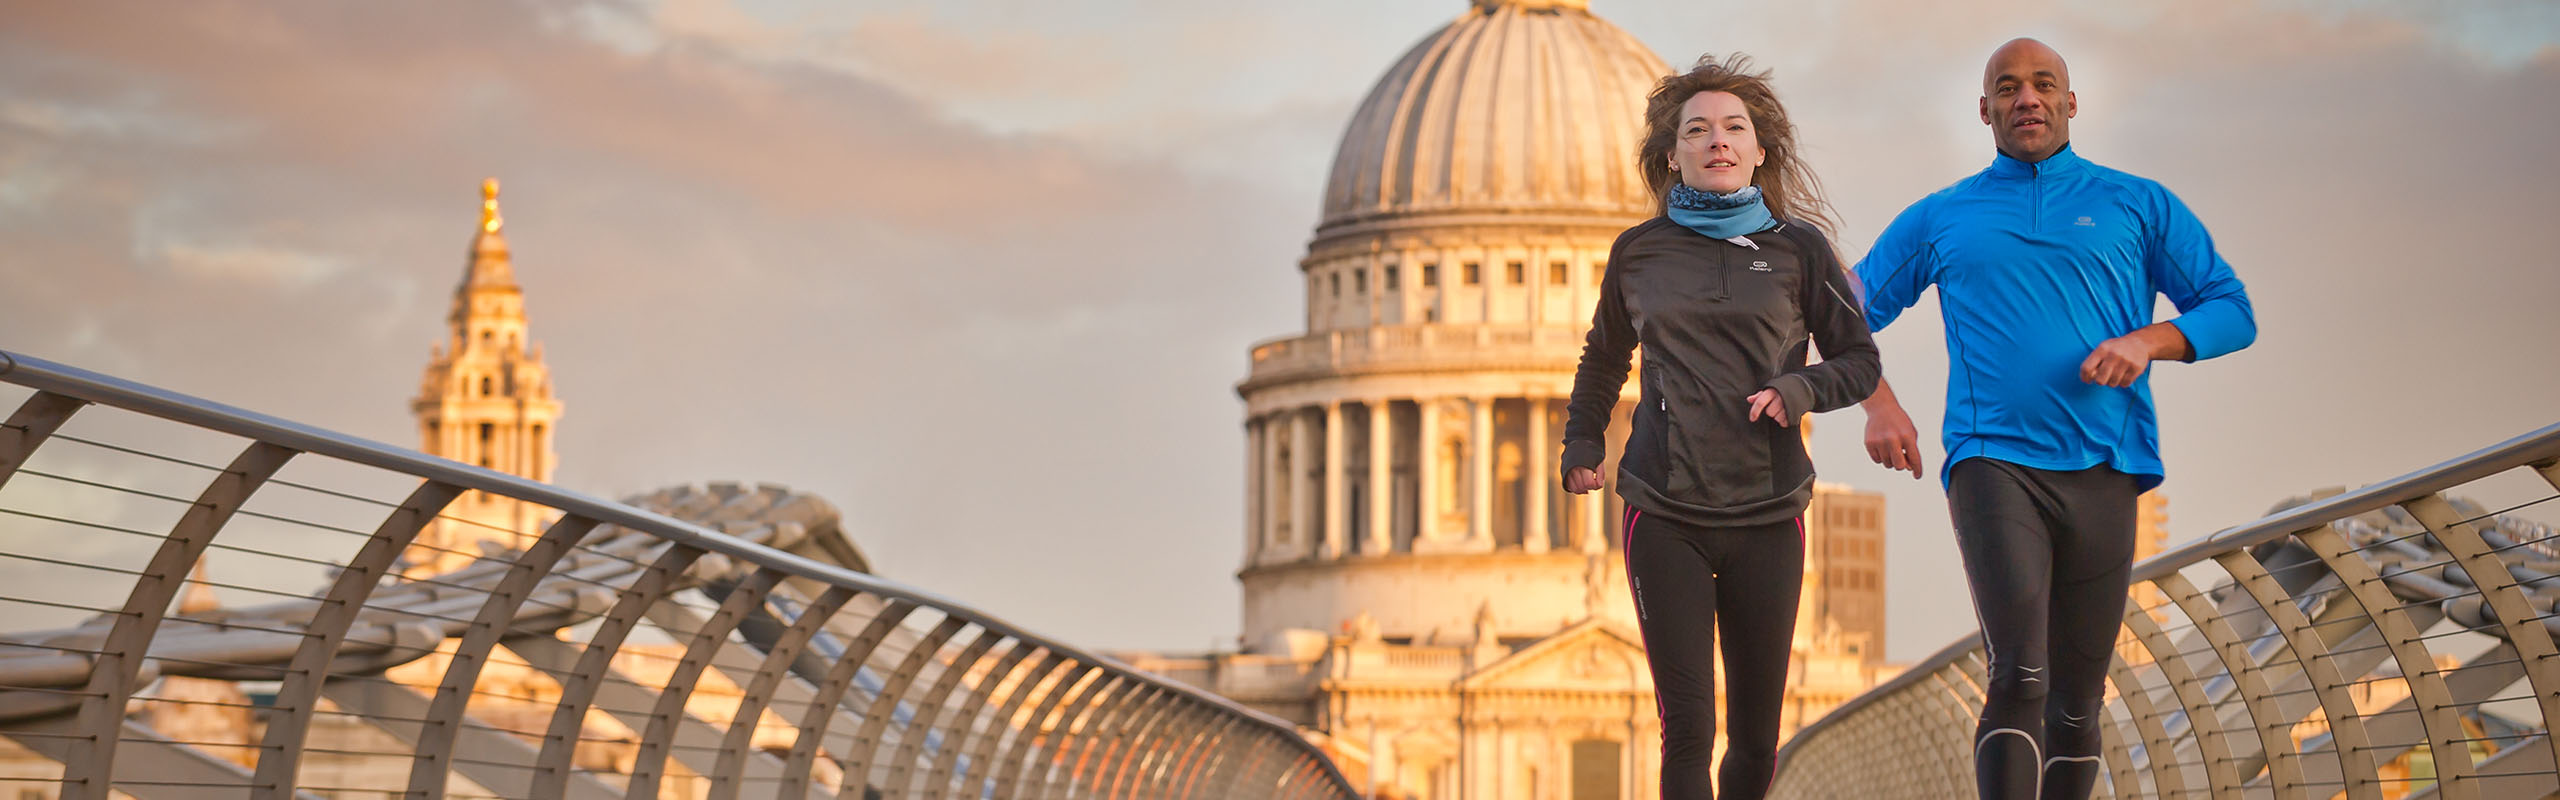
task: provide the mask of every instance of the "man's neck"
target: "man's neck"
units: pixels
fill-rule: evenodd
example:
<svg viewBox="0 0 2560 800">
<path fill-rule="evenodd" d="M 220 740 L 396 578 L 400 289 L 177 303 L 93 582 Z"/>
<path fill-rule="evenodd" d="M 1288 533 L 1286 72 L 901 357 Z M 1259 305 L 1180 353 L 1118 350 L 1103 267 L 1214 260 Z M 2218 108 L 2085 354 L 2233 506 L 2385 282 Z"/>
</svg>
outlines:
<svg viewBox="0 0 2560 800">
<path fill-rule="evenodd" d="M 2049 151 L 2035 155 L 2022 154 L 2004 147 L 1996 148 L 2000 153 L 2015 160 L 2029 164 L 2038 164 L 2065 150 L 2070 144 L 2066 141 Z"/>
</svg>

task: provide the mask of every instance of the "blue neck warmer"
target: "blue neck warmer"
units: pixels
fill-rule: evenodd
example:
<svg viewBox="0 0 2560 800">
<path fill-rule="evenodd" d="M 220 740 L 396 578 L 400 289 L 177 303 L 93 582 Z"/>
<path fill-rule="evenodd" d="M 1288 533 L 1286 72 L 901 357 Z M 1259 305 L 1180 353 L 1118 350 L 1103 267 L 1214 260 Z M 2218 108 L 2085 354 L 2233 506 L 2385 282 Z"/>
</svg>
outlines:
<svg viewBox="0 0 2560 800">
<path fill-rule="evenodd" d="M 1675 183 L 1668 199 L 1666 214 L 1674 222 L 1711 238 L 1730 239 L 1764 231 L 1774 226 L 1776 220 L 1767 209 L 1759 185 L 1750 185 L 1729 194 L 1717 194 L 1696 189 L 1684 183 Z"/>
</svg>

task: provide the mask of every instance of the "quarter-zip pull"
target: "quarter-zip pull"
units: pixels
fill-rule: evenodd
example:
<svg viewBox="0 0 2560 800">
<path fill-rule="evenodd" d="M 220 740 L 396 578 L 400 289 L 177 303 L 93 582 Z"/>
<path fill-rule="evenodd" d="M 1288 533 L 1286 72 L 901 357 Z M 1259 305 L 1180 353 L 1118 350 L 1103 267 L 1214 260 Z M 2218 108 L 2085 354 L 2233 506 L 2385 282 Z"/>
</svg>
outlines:
<svg viewBox="0 0 2560 800">
<path fill-rule="evenodd" d="M 2040 162 L 2031 181 L 2032 212 L 2031 225 L 2031 230 L 2040 234 L 2042 230 L 2043 216 L 2042 190 L 2045 176 Z"/>
</svg>

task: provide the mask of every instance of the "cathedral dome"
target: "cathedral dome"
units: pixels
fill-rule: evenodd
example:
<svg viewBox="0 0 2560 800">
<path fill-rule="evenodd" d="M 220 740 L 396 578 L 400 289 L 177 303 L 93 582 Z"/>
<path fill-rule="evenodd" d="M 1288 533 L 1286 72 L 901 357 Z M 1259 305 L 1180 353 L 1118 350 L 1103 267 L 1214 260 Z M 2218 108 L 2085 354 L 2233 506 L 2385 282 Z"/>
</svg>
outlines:
<svg viewBox="0 0 2560 800">
<path fill-rule="evenodd" d="M 1319 231 L 1408 214 L 1462 214 L 1651 216 L 1655 208 L 1634 162 L 1645 98 L 1670 68 L 1632 35 L 1588 12 L 1584 0 L 1475 0 L 1464 14 L 1405 53 L 1369 93 L 1351 119 L 1333 163 Z"/>
</svg>

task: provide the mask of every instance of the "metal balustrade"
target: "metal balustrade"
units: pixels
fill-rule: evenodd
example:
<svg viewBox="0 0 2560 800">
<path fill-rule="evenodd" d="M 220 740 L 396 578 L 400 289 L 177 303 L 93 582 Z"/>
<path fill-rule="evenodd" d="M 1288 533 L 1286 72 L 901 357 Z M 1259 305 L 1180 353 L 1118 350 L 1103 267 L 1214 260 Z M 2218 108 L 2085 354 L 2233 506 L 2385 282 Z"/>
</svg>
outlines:
<svg viewBox="0 0 2560 800">
<path fill-rule="evenodd" d="M 2560 741 L 2549 726 L 2560 717 L 2560 612 L 2560 545 L 2551 526 L 2522 518 L 2560 496 L 2560 424 L 2394 480 L 2302 503 L 2139 563 L 2111 675 L 2098 796 L 2120 798 L 2448 798 L 2500 800 L 2560 795 Z M 1797 733 L 1781 752 L 1772 798 L 1972 798 L 1972 733 L 1983 699 L 1985 656 L 1977 634 L 1956 642 Z M 2484 506 L 2459 497 L 2508 494 Z"/>
<path fill-rule="evenodd" d="M 1334 764 L 1286 722 L 1012 625 L 949 599 L 873 576 L 822 501 L 770 486 L 674 489 L 622 504 L 0 350 L 0 400 L 17 408 L 0 427 L 0 738 L 0 797 L 19 798 L 365 797 L 1342 798 L 1358 795 Z M 467 553 L 421 533 L 479 523 L 455 504 L 496 499 L 537 524 Z"/>
</svg>

